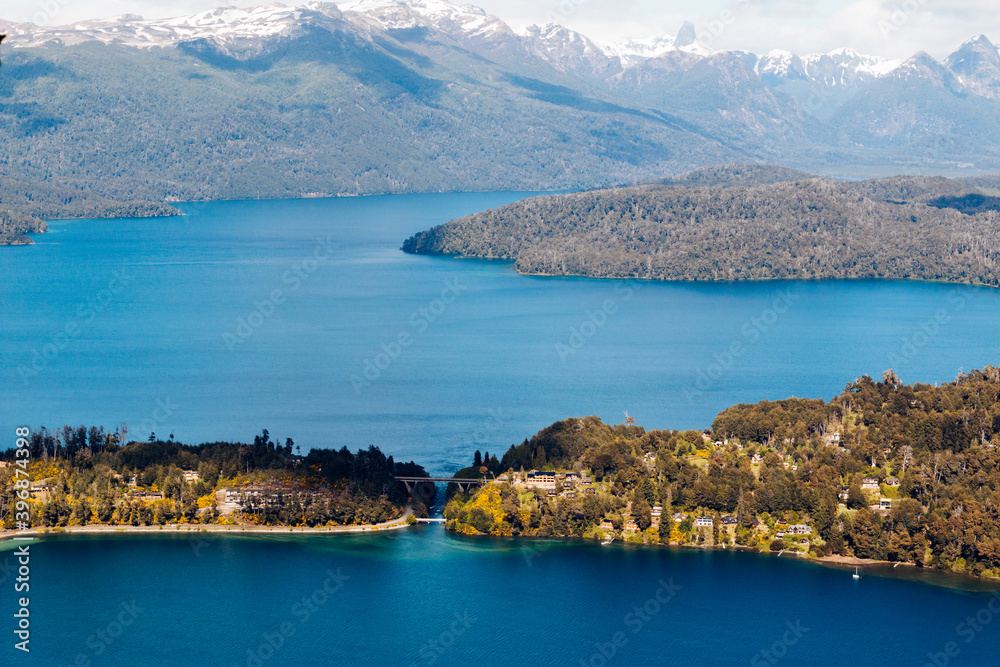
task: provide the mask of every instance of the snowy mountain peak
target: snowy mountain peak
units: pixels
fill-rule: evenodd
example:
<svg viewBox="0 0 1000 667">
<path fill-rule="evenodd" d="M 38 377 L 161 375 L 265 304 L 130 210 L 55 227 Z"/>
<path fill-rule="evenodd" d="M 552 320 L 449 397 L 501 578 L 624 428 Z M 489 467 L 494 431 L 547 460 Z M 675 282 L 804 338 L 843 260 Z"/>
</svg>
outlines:
<svg viewBox="0 0 1000 667">
<path fill-rule="evenodd" d="M 443 0 L 351 0 L 337 4 L 341 10 L 372 21 L 382 29 L 407 29 L 417 27 L 434 28 L 445 31 L 457 30 L 467 35 L 472 35 L 499 32 L 513 34 L 512 30 L 500 19 L 489 14 L 481 8 L 473 5 L 456 5 Z"/>
<path fill-rule="evenodd" d="M 668 36 L 658 36 L 644 39 L 626 40 L 609 43 L 601 43 L 601 48 L 609 56 L 618 58 L 624 67 L 628 67 L 650 58 L 659 57 L 670 51 L 675 50 L 675 40 Z"/>
<path fill-rule="evenodd" d="M 966 87 L 978 95 L 995 99 L 1000 98 L 1000 52 L 997 47 L 983 35 L 978 36 L 966 42 L 955 52 L 946 59 L 945 66 L 958 77 Z"/>
<path fill-rule="evenodd" d="M 342 16 L 336 6 L 330 3 L 311 2 L 297 7 L 274 4 L 244 9 L 232 7 L 218 8 L 183 17 L 147 20 L 134 14 L 125 14 L 107 19 L 90 20 L 66 26 L 39 27 L 32 24 L 17 24 L 8 37 L 15 47 L 36 46 L 55 41 L 70 45 L 92 40 L 141 48 L 172 46 L 181 42 L 199 39 L 209 39 L 219 42 L 227 42 L 289 34 L 299 29 L 308 20 L 318 21 L 337 20 Z"/>
</svg>

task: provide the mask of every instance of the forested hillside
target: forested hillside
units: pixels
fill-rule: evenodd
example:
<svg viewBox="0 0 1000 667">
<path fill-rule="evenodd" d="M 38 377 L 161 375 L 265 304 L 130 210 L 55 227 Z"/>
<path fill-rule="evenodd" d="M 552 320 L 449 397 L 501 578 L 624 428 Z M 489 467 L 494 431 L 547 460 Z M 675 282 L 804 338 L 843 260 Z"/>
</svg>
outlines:
<svg viewBox="0 0 1000 667">
<path fill-rule="evenodd" d="M 682 544 L 738 544 L 765 550 L 790 549 L 814 556 L 836 554 L 899 562 L 1000 578 L 1000 370 L 987 366 L 939 387 L 924 384 L 904 385 L 891 370 L 879 381 L 862 376 L 831 401 L 795 399 L 735 406 L 719 414 L 709 432 L 647 431 L 637 426 L 610 426 L 593 417 L 560 421 L 506 452 L 502 459 L 483 462 L 494 474 L 516 479 L 522 470 L 561 470 L 577 480 L 572 491 L 549 492 L 503 479 L 471 497 L 456 496 L 445 510 L 452 530 L 512 535 L 596 537 L 608 533 L 631 541 Z M 715 519 L 709 529 L 699 529 L 691 520 L 696 516 Z M 654 522 L 650 508 L 662 507 L 662 519 Z M 730 533 L 720 515 L 734 517 Z M 604 519 L 614 526 L 604 531 L 597 528 Z M 582 492 L 590 480 L 596 493 Z M 628 521 L 634 521 L 633 532 L 623 531 Z"/>
<path fill-rule="evenodd" d="M 1000 102 L 993 69 L 962 69 L 966 53 L 996 54 L 996 47 L 982 36 L 965 44 L 943 65 L 923 53 L 871 75 L 873 59 L 851 52 L 805 58 L 814 79 L 803 80 L 805 70 L 749 53 L 699 50 L 689 39 L 666 39 L 667 51 L 642 57 L 603 50 L 585 36 L 557 25 L 517 32 L 500 19 L 470 5 L 372 2 L 337 6 L 331 3 L 212 10 L 177 19 L 145 21 L 133 14 L 57 27 L 0 21 L 0 31 L 8 33 L 0 79 L 0 128 L 6 156 L 0 162 L 0 209 L 47 218 L 164 213 L 145 202 L 445 191 L 584 189 L 656 181 L 697 167 L 734 161 L 774 162 L 851 177 L 886 173 L 983 173 L 1000 168 Z"/>
<path fill-rule="evenodd" d="M 529 274 L 676 280 L 839 279 L 871 278 L 936 280 L 999 285 L 995 263 L 1000 242 L 1000 200 L 978 193 L 962 182 L 941 178 L 907 177 L 845 182 L 811 177 L 801 178 L 785 169 L 734 166 L 695 173 L 681 181 L 695 186 L 653 185 L 533 198 L 447 223 L 409 238 L 402 247 L 406 252 L 512 259 L 518 271 Z M 730 175 L 734 184 L 724 185 Z"/>
<path fill-rule="evenodd" d="M 91 524 L 130 525 L 162 525 L 169 523 L 310 526 L 372 524 L 399 517 L 410 498 L 402 484 L 395 481 L 395 475 L 427 477 L 423 468 L 414 463 L 397 463 L 374 446 L 354 453 L 346 449 L 312 450 L 304 458 L 293 452 L 293 440 L 272 441 L 266 429 L 250 443 L 219 442 L 190 445 L 157 439 L 152 433 L 148 442 L 126 442 L 127 431 L 68 426 L 52 431 L 35 429 L 29 438 L 27 476 L 20 472 L 14 450 L 0 454 L 6 465 L 0 467 L 0 530 L 14 527 L 16 500 L 27 500 L 32 527 L 81 526 Z M 31 480 L 30 489 L 15 490 L 15 481 Z M 417 499 L 413 501 L 417 512 L 427 512 Z"/>
<path fill-rule="evenodd" d="M 47 226 L 44 221 L 34 217 L 10 211 L 0 210 L 0 245 L 21 245 L 33 243 L 27 234 L 41 233 L 47 231 Z"/>
</svg>

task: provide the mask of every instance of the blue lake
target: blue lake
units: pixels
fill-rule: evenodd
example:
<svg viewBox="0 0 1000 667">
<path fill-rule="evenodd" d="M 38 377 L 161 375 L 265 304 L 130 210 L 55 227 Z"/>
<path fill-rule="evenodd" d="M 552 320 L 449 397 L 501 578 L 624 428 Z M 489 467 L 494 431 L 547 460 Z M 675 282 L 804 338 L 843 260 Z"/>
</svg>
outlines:
<svg viewBox="0 0 1000 667">
<path fill-rule="evenodd" d="M 438 223 L 526 196 L 515 192 L 213 203 L 181 206 L 187 215 L 178 218 L 55 222 L 35 246 L 1 249 L 0 314 L 0 433 L 11 433 L 14 425 L 129 424 L 131 438 L 173 434 L 183 442 L 250 439 L 264 427 L 281 440 L 290 436 L 303 448 L 377 445 L 400 459 L 415 459 L 437 474 L 465 466 L 476 448 L 499 452 L 558 419 L 593 414 L 618 424 L 626 411 L 647 428 L 701 428 L 729 404 L 794 396 L 830 398 L 856 377 L 894 368 L 905 381 L 940 382 L 1000 360 L 996 328 L 1000 291 L 906 282 L 660 284 L 519 276 L 506 263 L 409 256 L 398 250 L 405 237 Z"/>
<path fill-rule="evenodd" d="M 999 598 L 985 592 L 963 592 L 866 573 L 856 582 L 849 571 L 760 555 L 455 537 L 435 525 L 380 535 L 317 537 L 55 537 L 32 546 L 32 653 L 27 657 L 13 650 L 10 581 L 3 581 L 2 664 L 55 666 L 81 664 L 133 667 L 201 666 L 482 665 L 520 667 L 524 665 L 702 665 L 921 666 L 942 655 L 953 665 L 994 665 L 1000 646 Z"/>
<path fill-rule="evenodd" d="M 263 427 L 306 448 L 377 445 L 398 459 L 414 459 L 442 475 L 468 463 L 475 448 L 499 452 L 555 420 L 590 413 L 618 423 L 626 410 L 647 428 L 703 428 L 729 404 L 793 396 L 832 397 L 855 377 L 894 368 L 906 381 L 941 382 L 998 360 L 996 329 L 1000 291 L 922 283 L 836 282 L 724 284 L 653 284 L 519 276 L 505 263 L 408 256 L 397 249 L 408 235 L 458 216 L 519 199 L 523 193 L 492 193 L 183 205 L 186 216 L 174 219 L 55 222 L 33 247 L 0 248 L 0 431 L 12 440 L 14 425 L 129 424 L 131 437 L 172 434 L 183 442 L 250 438 Z M 902 577 L 923 575 L 899 570 L 853 581 L 847 571 L 755 555 L 459 538 L 433 525 L 382 535 L 300 538 L 54 537 L 32 546 L 33 654 L 13 651 L 11 544 L 0 545 L 0 664 L 157 666 L 166 665 L 602 665 L 607 664 L 720 665 L 993 665 L 1000 650 L 1000 622 L 993 622 L 990 594 L 955 591 Z"/>
</svg>

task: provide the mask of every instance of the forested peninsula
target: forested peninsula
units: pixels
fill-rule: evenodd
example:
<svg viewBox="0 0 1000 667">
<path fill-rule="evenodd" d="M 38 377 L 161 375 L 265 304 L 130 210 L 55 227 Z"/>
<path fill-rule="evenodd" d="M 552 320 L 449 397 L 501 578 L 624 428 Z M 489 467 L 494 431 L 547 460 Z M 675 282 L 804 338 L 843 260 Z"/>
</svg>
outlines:
<svg viewBox="0 0 1000 667">
<path fill-rule="evenodd" d="M 427 509 L 418 498 L 410 498 L 406 488 L 394 476 L 427 477 L 425 470 L 415 463 L 398 463 L 375 447 L 353 453 L 346 449 L 313 449 L 305 456 L 295 453 L 293 440 L 277 441 L 264 429 L 251 443 L 219 442 L 189 445 L 150 436 L 148 441 L 128 441 L 127 428 L 65 427 L 52 431 L 42 428 L 32 431 L 26 447 L 0 454 L 0 530 L 16 529 L 26 520 L 31 527 L 56 529 L 91 526 L 146 526 L 185 525 L 203 528 L 222 526 L 250 528 L 272 526 L 306 528 L 368 526 L 402 518 L 408 505 L 417 516 L 426 516 Z"/>
<path fill-rule="evenodd" d="M 559 421 L 498 457 L 476 453 L 475 467 L 455 474 L 463 478 L 479 472 L 491 481 L 481 489 L 465 494 L 454 488 L 444 512 L 449 530 L 470 534 L 601 539 L 650 544 L 708 546 L 734 545 L 761 551 L 797 553 L 805 557 L 880 560 L 998 579 L 1000 571 L 1000 370 L 990 367 L 964 374 L 942 387 L 925 384 L 904 385 L 891 370 L 879 382 L 866 376 L 853 381 L 833 400 L 792 399 L 734 406 L 720 413 L 707 431 L 646 430 L 631 423 L 610 426 L 593 417 Z"/>
<path fill-rule="evenodd" d="M 443 224 L 409 238 L 402 247 L 405 252 L 512 260 L 518 272 L 535 275 L 573 275 L 603 278 L 706 281 L 784 279 L 917 279 L 998 286 L 997 258 L 1000 247 L 1000 202 L 994 178 L 956 180 L 939 177 L 898 177 L 860 181 L 829 180 L 778 167 L 733 165 L 699 170 L 678 179 L 640 186 L 532 198 Z"/>
<path fill-rule="evenodd" d="M 127 217 L 159 217 L 180 215 L 180 211 L 169 204 L 137 200 L 114 201 L 91 194 L 70 191 L 37 183 L 28 184 L 13 180 L 0 181 L 0 245 L 29 245 L 33 243 L 29 235 L 47 232 L 46 219 L 122 218 Z"/>
</svg>

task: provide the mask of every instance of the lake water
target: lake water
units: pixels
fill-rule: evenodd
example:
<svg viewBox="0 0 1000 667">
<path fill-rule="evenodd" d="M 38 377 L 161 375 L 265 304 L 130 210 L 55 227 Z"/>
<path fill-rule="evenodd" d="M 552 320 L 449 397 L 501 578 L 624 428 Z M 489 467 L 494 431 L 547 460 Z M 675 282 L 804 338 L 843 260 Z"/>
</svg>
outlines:
<svg viewBox="0 0 1000 667">
<path fill-rule="evenodd" d="M 133 438 L 174 435 L 183 442 L 250 439 L 264 427 L 281 440 L 290 436 L 303 448 L 377 445 L 400 459 L 415 459 L 434 473 L 449 473 L 468 463 L 476 448 L 499 452 L 558 419 L 595 414 L 612 423 L 623 422 L 625 409 L 648 429 L 708 427 L 717 412 L 734 403 L 798 396 L 830 398 L 856 377 L 893 367 L 905 381 L 940 382 L 1000 360 L 996 331 L 1000 291 L 903 282 L 658 284 L 519 276 L 505 263 L 404 255 L 398 248 L 410 234 L 459 216 L 519 199 L 523 192 L 182 204 L 187 215 L 178 218 L 55 222 L 35 246 L 0 249 L 0 359 L 0 433 L 11 433 L 14 425 L 128 424 Z"/>
<path fill-rule="evenodd" d="M 9 581 L 3 583 L 2 665 L 73 665 L 80 655 L 92 664 L 122 667 L 214 666 L 481 665 L 522 667 L 526 665 L 700 665 L 921 666 L 942 655 L 953 665 L 994 665 L 1000 646 L 1000 619 L 988 606 L 1000 611 L 1000 598 L 867 574 L 855 582 L 849 572 L 786 559 L 729 552 L 702 552 L 455 537 L 438 525 L 380 535 L 309 538 L 172 537 L 52 538 L 32 546 L 32 654 L 14 655 Z M 951 658 L 944 653 L 950 641 L 959 652 Z M 979 615 L 982 626 L 960 625 Z"/>
<path fill-rule="evenodd" d="M 408 235 L 460 215 L 516 200 L 522 193 L 493 193 L 185 205 L 181 219 L 55 222 L 33 247 L 0 249 L 0 432 L 12 442 L 14 425 L 128 424 L 132 437 L 173 434 L 183 442 L 250 438 L 261 428 L 306 447 L 376 445 L 400 459 L 415 459 L 437 474 L 467 465 L 475 448 L 499 452 L 555 420 L 589 413 L 620 423 L 626 410 L 646 427 L 704 427 L 728 404 L 794 395 L 830 398 L 855 377 L 894 368 L 907 381 L 940 382 L 998 360 L 996 328 L 1000 292 L 931 284 L 859 282 L 720 284 L 649 284 L 517 276 L 507 264 L 403 255 L 397 248 Z M 995 665 L 1000 636 L 989 596 L 868 574 L 856 583 L 846 571 L 762 556 L 458 538 L 432 525 L 384 535 L 301 538 L 78 537 L 45 539 L 32 550 L 33 654 L 13 651 L 11 544 L 0 545 L 0 665 L 433 665 L 778 665 Z"/>
</svg>

